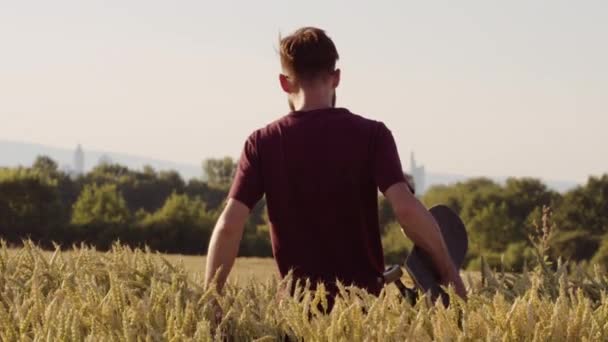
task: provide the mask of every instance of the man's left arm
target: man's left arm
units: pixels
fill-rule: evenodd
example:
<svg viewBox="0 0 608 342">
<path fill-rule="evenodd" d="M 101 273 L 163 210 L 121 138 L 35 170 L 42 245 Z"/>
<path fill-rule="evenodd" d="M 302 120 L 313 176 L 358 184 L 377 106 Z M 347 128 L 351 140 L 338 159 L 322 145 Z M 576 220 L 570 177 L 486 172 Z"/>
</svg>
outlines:
<svg viewBox="0 0 608 342">
<path fill-rule="evenodd" d="M 250 212 L 263 195 L 264 191 L 260 167 L 260 160 L 255 131 L 245 142 L 228 196 L 228 201 L 216 224 L 210 240 L 207 255 L 205 286 L 206 288 L 216 276 L 216 287 L 221 290 L 233 265 L 238 252 L 246 221 Z"/>
<path fill-rule="evenodd" d="M 219 292 L 224 285 L 237 256 L 246 221 L 250 211 L 246 205 L 234 199 L 229 199 L 214 228 L 209 244 L 207 254 L 205 278 L 205 288 L 216 278 L 216 285 Z"/>
</svg>

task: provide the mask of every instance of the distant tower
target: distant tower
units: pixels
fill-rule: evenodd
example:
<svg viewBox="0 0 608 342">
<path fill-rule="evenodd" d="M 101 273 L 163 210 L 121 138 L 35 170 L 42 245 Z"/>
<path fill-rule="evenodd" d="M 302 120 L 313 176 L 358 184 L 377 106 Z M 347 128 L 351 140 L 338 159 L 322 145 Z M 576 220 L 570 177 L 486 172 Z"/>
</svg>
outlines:
<svg viewBox="0 0 608 342">
<path fill-rule="evenodd" d="M 410 159 L 410 173 L 414 180 L 415 191 L 417 195 L 423 194 L 425 190 L 425 166 L 417 166 L 415 159 L 414 152 L 411 152 Z"/>
<path fill-rule="evenodd" d="M 85 163 L 83 150 L 80 144 L 78 144 L 74 156 L 74 171 L 76 175 L 80 175 L 84 174 L 84 163 Z"/>
</svg>

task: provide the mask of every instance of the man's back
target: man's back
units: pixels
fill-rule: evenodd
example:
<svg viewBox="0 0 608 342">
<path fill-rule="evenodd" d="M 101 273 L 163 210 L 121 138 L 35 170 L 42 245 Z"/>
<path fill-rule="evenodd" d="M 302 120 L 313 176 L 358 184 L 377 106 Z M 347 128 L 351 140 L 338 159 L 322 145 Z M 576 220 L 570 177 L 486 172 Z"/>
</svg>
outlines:
<svg viewBox="0 0 608 342">
<path fill-rule="evenodd" d="M 279 76 L 280 87 L 286 95 L 292 113 L 252 134 L 245 144 L 226 206 L 219 217 L 209 243 L 205 281 L 206 286 L 217 275 L 217 287 L 221 289 L 236 258 L 245 223 L 251 209 L 262 196 L 266 195 L 270 221 L 273 251 L 282 275 L 293 269 L 296 277 L 307 277 L 314 281 L 324 281 L 334 291 L 332 284 L 336 278 L 347 284 L 357 285 L 377 294 L 382 286 L 380 279 L 383 269 L 383 257 L 377 218 L 377 190 L 382 191 L 390 202 L 405 233 L 419 246 L 431 255 L 445 284 L 452 282 L 463 296 L 464 286 L 452 262 L 435 220 L 407 187 L 393 137 L 384 124 L 357 116 L 344 109 L 335 109 L 336 89 L 339 85 L 341 72 L 336 66 L 339 56 L 333 41 L 320 28 L 304 27 L 281 39 L 279 51 L 282 72 Z"/>
<path fill-rule="evenodd" d="M 251 208 L 265 193 L 271 227 L 271 235 L 274 255 L 283 276 L 292 268 L 295 276 L 311 278 L 313 282 L 322 281 L 330 285 L 336 278 L 347 284 L 355 284 L 375 293 L 380 291 L 382 284 L 378 279 L 384 268 L 378 221 L 377 199 L 379 187 L 382 192 L 389 186 L 404 179 L 397 151 L 391 133 L 382 123 L 366 119 L 341 108 L 330 108 L 303 112 L 295 111 L 253 133 L 246 142 L 230 195 Z"/>
</svg>

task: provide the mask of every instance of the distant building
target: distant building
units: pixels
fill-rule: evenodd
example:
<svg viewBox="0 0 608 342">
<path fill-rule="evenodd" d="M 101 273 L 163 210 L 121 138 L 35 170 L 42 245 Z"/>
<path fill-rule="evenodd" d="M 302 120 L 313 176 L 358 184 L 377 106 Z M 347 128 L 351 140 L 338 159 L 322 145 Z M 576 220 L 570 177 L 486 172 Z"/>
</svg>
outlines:
<svg viewBox="0 0 608 342">
<path fill-rule="evenodd" d="M 418 166 L 415 159 L 414 152 L 411 152 L 410 159 L 410 174 L 414 180 L 414 184 L 415 190 L 417 195 L 420 195 L 424 193 L 426 189 L 425 188 L 426 184 L 425 183 L 426 179 L 425 168 L 424 166 Z"/>
<path fill-rule="evenodd" d="M 81 145 L 79 143 L 74 154 L 74 173 L 78 176 L 84 174 L 85 164 L 84 153 Z"/>
</svg>

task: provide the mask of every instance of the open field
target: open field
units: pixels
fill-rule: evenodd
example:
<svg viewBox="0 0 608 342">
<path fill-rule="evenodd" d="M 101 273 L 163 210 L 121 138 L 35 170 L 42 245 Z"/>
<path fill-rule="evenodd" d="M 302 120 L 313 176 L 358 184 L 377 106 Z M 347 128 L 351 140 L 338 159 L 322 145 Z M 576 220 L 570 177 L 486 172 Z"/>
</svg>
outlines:
<svg viewBox="0 0 608 342">
<path fill-rule="evenodd" d="M 270 279 L 279 279 L 279 274 L 274 259 L 270 258 L 246 257 L 239 257 L 235 262 L 229 278 L 229 282 L 234 282 L 241 284 L 250 280 L 264 282 Z M 206 260 L 206 256 L 170 254 L 162 254 L 158 253 L 158 255 L 175 265 L 182 265 L 193 280 L 203 276 L 205 270 Z M 479 280 L 479 272 L 463 272 L 465 282 L 470 282 L 472 279 Z M 50 258 L 54 252 L 51 251 L 40 251 L 46 258 Z M 411 279 L 405 274 L 402 280 L 408 285 L 412 284 Z M 21 249 L 13 248 L 8 250 L 10 254 L 18 253 Z M 70 251 L 64 251 L 64 255 L 72 255 L 75 253 Z M 104 252 L 95 252 L 97 253 L 104 254 Z"/>
<path fill-rule="evenodd" d="M 272 258 L 263 258 L 250 257 L 246 258 L 237 258 L 230 277 L 231 280 L 240 282 L 245 280 L 254 279 L 258 281 L 265 281 L 274 277 L 278 277 L 278 271 Z M 179 265 L 183 265 L 186 271 L 194 278 L 200 272 L 199 276 L 204 273 L 206 262 L 206 256 L 169 254 L 162 254 L 158 254 L 173 264 Z M 46 258 L 50 258 L 54 252 L 51 251 L 40 251 Z M 21 251 L 21 249 L 15 248 L 8 249 L 9 254 L 15 254 Z M 73 251 L 64 251 L 63 255 L 74 255 Z M 105 252 L 95 252 L 101 254 Z"/>
<path fill-rule="evenodd" d="M 561 266 L 551 270 L 544 265 L 525 275 L 501 275 L 489 273 L 487 283 L 482 286 L 478 281 L 470 284 L 468 302 L 454 298 L 449 308 L 423 300 L 412 306 L 398 297 L 394 291 L 388 291 L 377 298 L 355 288 L 343 288 L 332 312 L 323 313 L 326 304 L 323 289 L 301 292 L 295 297 L 279 296 L 281 284 L 273 280 L 274 268 L 270 259 L 241 259 L 237 264 L 234 274 L 237 280 L 252 274 L 254 281 L 228 285 L 223 295 L 201 288 L 198 268 L 205 260 L 201 257 L 160 256 L 117 246 L 108 254 L 85 249 L 64 252 L 44 252 L 33 246 L 28 245 L 21 249 L 0 248 L 0 341 L 181 341 L 240 340 L 281 341 L 287 336 L 292 340 L 335 341 L 429 341 L 433 340 L 452 341 L 563 341 L 608 340 L 608 279 L 604 273 L 587 274 Z"/>
<path fill-rule="evenodd" d="M 272 258 L 266 258 L 248 257 L 246 258 L 237 258 L 234 266 L 231 272 L 230 280 L 235 280 L 239 282 L 248 281 L 252 279 L 256 281 L 265 281 L 279 276 L 277 266 Z M 187 256 L 168 254 L 170 255 L 163 255 L 170 261 L 176 263 L 183 262 L 185 268 L 191 273 L 204 272 L 206 261 L 206 256 Z"/>
</svg>

